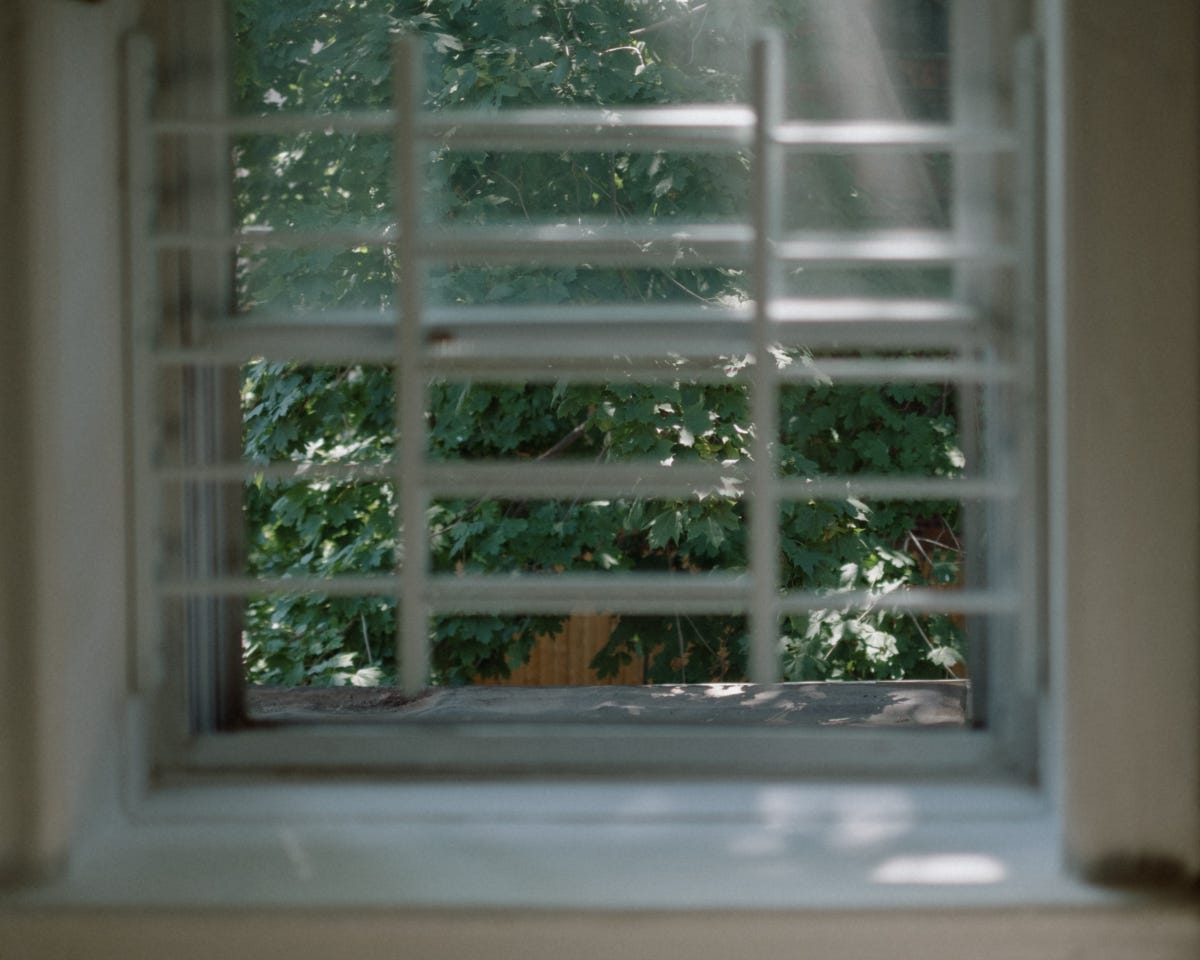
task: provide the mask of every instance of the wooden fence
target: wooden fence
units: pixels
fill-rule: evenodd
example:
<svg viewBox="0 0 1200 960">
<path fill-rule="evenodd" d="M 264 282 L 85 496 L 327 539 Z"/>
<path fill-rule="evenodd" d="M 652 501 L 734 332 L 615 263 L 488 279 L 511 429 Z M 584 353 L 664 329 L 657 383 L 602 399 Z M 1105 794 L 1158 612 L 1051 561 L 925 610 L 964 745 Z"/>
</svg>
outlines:
<svg viewBox="0 0 1200 960">
<path fill-rule="evenodd" d="M 479 684 L 509 686 L 616 685 L 639 685 L 643 683 L 644 671 L 643 658 L 637 658 L 623 667 L 616 676 L 603 679 L 598 678 L 590 667 L 591 660 L 609 639 L 616 620 L 615 615 L 572 615 L 558 634 L 539 637 L 528 662 L 513 671 L 508 678 L 479 680 Z"/>
</svg>

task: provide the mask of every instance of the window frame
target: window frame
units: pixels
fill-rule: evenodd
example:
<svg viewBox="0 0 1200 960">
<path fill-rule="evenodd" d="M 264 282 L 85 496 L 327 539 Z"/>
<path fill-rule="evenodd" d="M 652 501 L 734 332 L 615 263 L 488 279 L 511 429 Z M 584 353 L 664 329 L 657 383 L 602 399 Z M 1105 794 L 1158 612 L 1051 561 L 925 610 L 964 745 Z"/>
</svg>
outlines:
<svg viewBox="0 0 1200 960">
<path fill-rule="evenodd" d="M 144 688 L 153 692 L 155 762 L 164 772 L 207 771 L 382 769 L 417 776 L 438 773 L 528 774 L 550 770 L 566 773 L 710 775 L 716 768 L 731 776 L 758 773 L 810 776 L 997 776 L 1030 783 L 1038 778 L 1038 704 L 1044 655 L 1044 609 L 1038 574 L 1042 560 L 1023 563 L 1023 596 L 1036 598 L 1020 618 L 1028 625 L 1014 651 L 991 650 L 978 672 L 1017 678 L 988 709 L 987 729 L 905 731 L 889 730 L 709 730 L 657 724 L 571 727 L 518 723 L 457 725 L 376 723 L 244 724 L 240 666 L 227 651 L 180 650 L 162 642 L 161 612 L 139 606 L 139 649 Z M 187 15 L 165 21 L 157 42 L 171 52 L 168 62 L 206 64 L 205 76 L 221 76 L 223 23 L 220 0 L 185 5 Z M 1013 108 L 1029 142 L 1024 161 L 1018 155 L 1019 195 L 1032 210 L 1037 194 L 1036 150 L 1038 62 L 1035 42 L 1022 46 L 1014 71 L 1022 90 Z M 960 92 L 995 80 L 997 42 L 983 18 L 958 17 L 954 42 L 968 49 Z M 1035 213 L 1019 222 L 1019 241 L 1028 258 L 1020 269 L 1028 280 L 1017 310 L 1030 319 L 1041 315 L 1036 276 L 1040 221 Z M 132 433 L 138 504 L 153 505 L 159 496 L 151 487 L 154 425 L 143 418 Z M 151 44 L 136 38 L 131 42 L 130 122 L 136 127 L 154 90 L 146 85 L 153 57 Z M 134 410 L 150 410 L 153 389 L 147 378 L 154 362 L 138 354 L 136 345 L 152 342 L 158 313 L 147 311 L 134 338 Z M 219 116 L 225 108 L 221 83 L 184 84 L 176 108 L 186 115 Z M 146 520 L 150 505 L 139 519 L 140 596 L 157 596 L 152 565 L 157 531 Z M 215 600 L 201 609 L 201 634 L 237 617 L 230 604 Z M 1024 484 L 1040 514 L 1044 506 L 1044 484 L 1037 470 L 1040 454 L 1027 459 Z M 147 152 L 133 149 L 131 183 L 152 182 L 154 161 Z M 183 165 L 223 169 L 217 153 L 191 153 L 190 139 Z M 151 222 L 150 200 L 133 189 L 131 223 Z M 186 212 L 202 227 L 219 233 L 228 226 L 214 222 L 211 206 Z M 134 280 L 138 302 L 153 303 L 154 291 L 144 276 Z M 1033 334 L 1021 364 L 1032 365 L 1041 333 Z M 1005 21 L 1013 10 L 994 4 L 991 11 Z M 211 451 L 222 444 L 210 436 L 198 440 Z M 146 142 L 149 131 L 133 130 L 133 143 Z M 1022 402 L 1037 405 L 1040 386 Z M 220 410 L 217 418 L 233 418 L 237 411 Z M 1030 444 L 1036 451 L 1044 441 L 1039 433 Z M 219 273 L 226 268 L 217 259 L 210 265 Z M 968 193 L 978 186 L 968 183 L 957 188 Z M 238 451 L 224 450 L 227 459 L 237 459 Z M 220 530 L 200 533 L 220 538 Z"/>
</svg>

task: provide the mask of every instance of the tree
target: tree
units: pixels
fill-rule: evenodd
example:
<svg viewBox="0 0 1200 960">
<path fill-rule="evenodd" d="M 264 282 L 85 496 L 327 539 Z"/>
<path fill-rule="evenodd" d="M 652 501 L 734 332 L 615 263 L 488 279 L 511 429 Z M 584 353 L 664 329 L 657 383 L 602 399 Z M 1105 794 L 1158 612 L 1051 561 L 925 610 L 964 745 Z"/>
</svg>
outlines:
<svg viewBox="0 0 1200 960">
<path fill-rule="evenodd" d="M 390 42 L 397 33 L 419 34 L 430 52 L 427 108 L 555 103 L 647 104 L 740 98 L 750 23 L 730 6 L 657 0 L 546 0 L 454 0 L 396 3 L 383 0 L 234 0 L 236 106 L 245 112 L 329 112 L 388 104 Z M 440 381 L 428 393 L 429 456 L 444 460 L 559 457 L 744 462 L 751 432 L 744 389 L 736 379 L 701 384 L 683 378 L 673 384 L 498 384 Z M 428 515 L 433 566 L 438 571 L 729 570 L 745 565 L 744 502 L 732 493 L 689 499 L 574 501 L 437 500 Z M 596 213 L 620 221 L 733 216 L 745 206 L 745 156 L 476 152 L 441 150 L 430 158 L 430 207 L 447 220 L 481 225 Z M 818 384 L 785 390 L 779 450 L 784 468 L 804 476 L 853 472 L 955 475 L 962 466 L 953 393 L 941 384 L 864 387 Z M 813 500 L 788 504 L 783 513 L 785 583 L 811 589 L 894 588 L 958 577 L 957 504 Z M 246 364 L 243 395 L 247 459 L 382 464 L 392 453 L 392 385 L 386 367 L 326 367 L 255 359 Z M 278 229 L 378 224 L 389 216 L 387 136 L 314 133 L 239 138 L 234 149 L 235 214 L 242 225 Z M 384 573 L 395 566 L 395 501 L 387 482 L 283 482 L 260 479 L 246 487 L 248 568 L 258 574 Z M 297 597 L 253 599 L 246 612 L 245 653 L 249 680 L 284 684 L 386 682 L 392 673 L 394 610 L 387 598 Z M 790 619 L 784 626 L 784 664 L 788 679 L 940 677 L 962 654 L 962 630 L 952 618 L 828 613 Z M 746 279 L 738 269 L 649 270 L 451 265 L 429 277 L 433 296 L 447 303 L 586 303 L 746 299 Z M 238 265 L 239 308 L 388 306 L 395 278 L 385 250 L 246 251 Z M 739 679 L 745 671 L 745 624 L 737 617 L 658 618 L 626 616 L 594 663 L 602 675 L 645 653 L 649 681 Z M 560 618 L 440 615 L 433 625 L 435 679 L 449 684 L 506 674 Z M 833 157 L 819 172 L 822 190 L 799 191 L 791 213 L 853 222 L 863 211 L 845 164 Z M 805 37 L 805 7 L 793 4 L 771 14 L 797 38 Z"/>
</svg>

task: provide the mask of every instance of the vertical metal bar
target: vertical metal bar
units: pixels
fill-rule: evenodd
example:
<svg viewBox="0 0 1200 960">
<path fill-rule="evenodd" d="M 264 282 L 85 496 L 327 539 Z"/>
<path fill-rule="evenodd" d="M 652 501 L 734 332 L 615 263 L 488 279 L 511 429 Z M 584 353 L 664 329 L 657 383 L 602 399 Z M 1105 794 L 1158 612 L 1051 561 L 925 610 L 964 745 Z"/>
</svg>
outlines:
<svg viewBox="0 0 1200 960">
<path fill-rule="evenodd" d="M 754 269 L 753 372 L 750 386 L 752 421 L 755 425 L 752 474 L 749 487 L 751 599 L 748 614 L 750 637 L 748 676 L 753 683 L 772 683 L 780 680 L 781 668 L 779 652 L 780 504 L 776 458 L 779 414 L 779 380 L 772 348 L 775 339 L 770 321 L 770 305 L 777 292 L 778 264 L 775 253 L 781 230 L 780 208 L 783 195 L 783 157 L 774 133 L 783 119 L 782 103 L 784 79 L 780 37 L 766 33 L 756 41 L 753 54 L 752 103 L 756 114 L 752 190 L 754 237 Z"/>
<path fill-rule="evenodd" d="M 1046 580 L 1047 525 L 1040 520 L 1047 516 L 1045 410 L 1046 339 L 1044 297 L 1044 245 L 1042 241 L 1041 112 L 1042 71 L 1041 48 L 1037 38 L 1029 34 L 1019 39 L 1015 52 L 1015 124 L 1019 137 L 1015 191 L 1018 248 L 1020 252 L 1015 310 L 1017 360 L 1021 374 L 1016 405 L 1017 422 L 1031 427 L 1017 432 L 1018 476 L 1022 492 L 1017 520 L 1017 584 L 1026 600 L 1016 624 L 1018 636 L 1025 639 L 1016 648 L 1011 664 L 1015 688 L 1029 698 L 1037 696 L 1046 671 L 1048 621 L 1045 592 L 1042 587 Z M 1009 730 L 1008 754 L 1027 763 L 1030 772 L 1036 769 L 1038 734 L 1035 704 L 1027 699 L 1014 712 L 1014 721 Z"/>
<path fill-rule="evenodd" d="M 421 359 L 424 300 L 423 267 L 418 247 L 421 206 L 421 148 L 416 117 L 422 105 L 423 71 L 419 42 L 408 36 L 396 41 L 393 56 L 393 108 L 397 117 L 393 135 L 393 187 L 398 229 L 397 233 L 398 287 L 395 294 L 396 341 L 398 352 L 393 370 L 396 399 L 396 425 L 400 436 L 395 456 L 395 475 L 399 498 L 397 539 L 401 572 L 398 588 L 398 673 L 401 689 L 412 695 L 427 687 L 430 678 L 429 615 L 427 600 L 428 554 L 426 530 L 427 488 L 423 474 L 426 454 L 424 376 Z"/>
<path fill-rule="evenodd" d="M 192 732 L 212 731 L 235 724 L 241 717 L 244 693 L 241 654 L 242 603 L 226 596 L 188 601 L 186 619 L 187 671 Z M 184 370 L 183 452 L 187 463 L 200 464 L 241 459 L 240 369 L 236 366 Z M 220 576 L 241 571 L 244 536 L 240 483 L 188 483 L 183 491 L 186 571 L 191 576 Z M 189 4 L 173 25 L 176 42 L 200 68 L 185 76 L 175 107 L 202 115 L 223 116 L 228 111 L 226 46 L 229 35 L 223 3 Z M 185 229 L 220 235 L 231 233 L 232 209 L 229 139 L 224 132 L 189 137 L 180 158 L 188 190 L 182 215 Z M 227 251 L 190 251 L 181 288 L 184 345 L 201 336 L 211 317 L 224 315 L 231 310 L 232 258 Z M 195 185 L 204 184 L 211 193 L 203 194 Z"/>
<path fill-rule="evenodd" d="M 951 3 L 950 49 L 951 123 L 960 130 L 991 129 L 998 121 L 995 106 L 996 84 L 993 47 L 999 41 L 992 31 L 992 2 Z M 952 228 L 956 238 L 965 245 L 991 238 L 995 228 L 993 211 L 996 183 L 994 158 L 984 154 L 960 151 L 953 156 Z M 995 417 L 999 413 L 995 388 L 962 383 L 958 388 L 960 441 L 969 473 L 989 475 L 1000 466 Z M 961 539 L 964 588 L 983 589 L 995 572 L 994 536 L 998 527 L 993 503 L 962 503 Z M 994 621 L 981 615 L 967 618 L 968 667 L 971 680 L 969 715 L 972 724 L 981 727 L 990 723 Z M 1001 305 L 996 300 L 994 279 L 976 266 L 960 263 L 954 265 L 953 298 L 977 306 L 990 325 L 980 342 L 971 343 L 971 349 L 985 360 L 995 360 L 996 326 L 1006 326 Z"/>
<path fill-rule="evenodd" d="M 133 613 L 134 641 L 130 646 L 129 682 L 131 690 L 144 694 L 157 688 L 165 674 L 162 645 L 163 610 L 154 575 L 159 563 L 160 488 L 151 474 L 161 433 L 155 412 L 154 368 L 149 356 L 156 337 L 157 313 L 155 309 L 157 282 L 156 257 L 148 242 L 154 215 L 154 146 L 148 124 L 153 104 L 155 52 L 149 37 L 135 34 L 125 39 L 125 174 L 127 287 L 129 322 L 126 342 L 130 468 L 128 488 L 130 492 L 129 512 L 134 521 L 130 609 Z"/>
</svg>

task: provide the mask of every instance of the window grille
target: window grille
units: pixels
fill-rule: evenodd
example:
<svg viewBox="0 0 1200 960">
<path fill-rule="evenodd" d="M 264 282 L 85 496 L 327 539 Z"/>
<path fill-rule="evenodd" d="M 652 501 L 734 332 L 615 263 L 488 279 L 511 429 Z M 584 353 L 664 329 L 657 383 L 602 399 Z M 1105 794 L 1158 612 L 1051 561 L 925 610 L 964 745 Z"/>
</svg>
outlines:
<svg viewBox="0 0 1200 960">
<path fill-rule="evenodd" d="M 139 590 L 148 683 L 186 662 L 191 730 L 217 730 L 241 716 L 240 608 L 248 597 L 302 593 L 390 598 L 397 608 L 399 687 L 411 694 L 430 680 L 430 618 L 438 613 L 734 614 L 747 621 L 749 682 L 772 685 L 781 679 L 780 634 L 784 617 L 826 610 L 954 614 L 972 623 L 972 718 L 977 726 L 1016 726 L 1027 701 L 992 702 L 996 676 L 1029 675 L 1038 627 L 1036 104 L 1033 48 L 1020 52 L 1016 120 L 1004 122 L 995 91 L 963 93 L 950 122 L 796 120 L 785 117 L 782 44 L 767 34 L 754 45 L 749 102 L 612 108 L 559 106 L 502 111 L 424 111 L 420 49 L 409 39 L 395 44 L 393 109 L 335 115 L 230 116 L 219 96 L 193 98 L 175 111 L 154 100 L 150 46 L 131 46 L 131 161 L 136 362 L 134 396 L 139 453 L 136 494 L 142 517 Z M 428 458 L 427 390 L 434 381 L 500 383 L 621 380 L 643 384 L 716 381 L 745 384 L 754 431 L 749 456 L 734 463 L 574 462 L 436 462 Z M 739 497 L 747 506 L 745 569 L 696 573 L 478 574 L 430 571 L 426 516 L 436 498 L 694 497 L 716 491 Z M 630 225 L 587 219 L 485 228 L 426 222 L 429 154 L 438 149 L 544 151 L 573 150 L 744 154 L 750 186 L 749 216 L 730 220 Z M 231 141 L 242 135 L 291 135 L 307 130 L 391 138 L 392 208 L 385 227 L 302 230 L 234 228 L 222 185 L 202 182 L 182 204 L 163 185 L 173 169 L 226 171 Z M 778 463 L 780 392 L 807 383 L 888 385 L 938 382 L 957 392 L 966 465 L 952 476 L 788 474 Z M 822 501 L 943 500 L 961 504 L 972 554 L 960 589 L 785 589 L 780 579 L 780 511 L 786 503 Z M 387 463 L 249 464 L 241 459 L 239 410 L 229 400 L 238 367 L 255 356 L 301 362 L 378 364 L 391 368 L 395 395 L 395 452 Z M 398 567 L 394 573 L 324 578 L 247 575 L 239 532 L 241 488 L 255 481 L 389 482 L 395 490 Z M 944 153 L 954 164 L 953 214 L 942 227 L 811 230 L 781 222 L 787 163 L 794 157 L 847 153 L 862 157 Z M 448 264 L 562 264 L 641 269 L 715 265 L 748 272 L 750 297 L 718 304 L 443 305 L 428 296 L 430 269 Z M 230 312 L 228 295 L 237 258 L 250 250 L 382 248 L 398 276 L 390 309 Z M 928 267 L 947 270 L 953 281 L 944 297 L 878 296 L 865 289 L 832 296 L 793 294 L 784 276 L 801 268 Z M 962 17 L 956 55 L 964 59 L 990 41 Z"/>
</svg>

